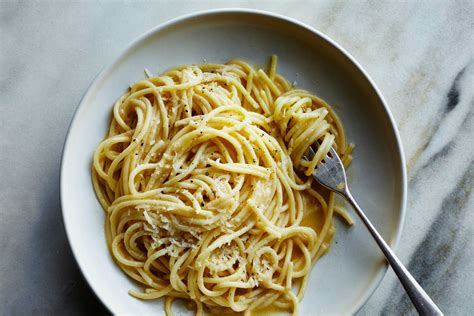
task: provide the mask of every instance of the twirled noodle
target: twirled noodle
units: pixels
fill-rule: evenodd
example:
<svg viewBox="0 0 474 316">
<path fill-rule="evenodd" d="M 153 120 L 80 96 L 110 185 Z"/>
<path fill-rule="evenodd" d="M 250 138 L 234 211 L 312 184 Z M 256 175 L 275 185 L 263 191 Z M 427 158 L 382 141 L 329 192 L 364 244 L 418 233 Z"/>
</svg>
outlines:
<svg viewBox="0 0 474 316">
<path fill-rule="evenodd" d="M 225 64 L 188 65 L 175 68 L 158 77 L 151 77 L 133 84 L 128 92 L 116 101 L 108 135 L 96 150 L 93 160 L 93 185 L 99 201 L 106 212 L 105 230 L 108 244 L 114 259 L 123 271 L 145 287 L 144 292 L 129 291 L 131 295 L 141 299 L 165 298 L 165 311 L 170 315 L 173 298 L 187 299 L 197 312 L 243 312 L 247 314 L 269 307 L 298 312 L 298 303 L 303 297 L 313 263 L 327 251 L 334 233 L 333 214 L 345 212 L 334 204 L 334 195 L 312 182 L 311 176 L 305 180 L 294 170 L 299 169 L 309 176 L 332 145 L 347 165 L 351 161 L 352 146 L 347 146 L 341 122 L 329 105 L 316 96 L 294 87 L 276 72 L 276 57 L 272 56 L 269 73 L 253 68 L 241 60 L 232 60 Z M 312 143 L 318 143 L 316 155 L 309 162 L 301 158 Z"/>
</svg>

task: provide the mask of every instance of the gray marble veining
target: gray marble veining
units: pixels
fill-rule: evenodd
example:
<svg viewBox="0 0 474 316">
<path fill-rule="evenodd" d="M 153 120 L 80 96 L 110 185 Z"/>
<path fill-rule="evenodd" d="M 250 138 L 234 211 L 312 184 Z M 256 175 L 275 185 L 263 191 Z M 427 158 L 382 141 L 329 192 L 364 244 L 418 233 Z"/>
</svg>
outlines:
<svg viewBox="0 0 474 316">
<path fill-rule="evenodd" d="M 0 315 L 106 313 L 84 281 L 70 251 L 62 224 L 58 190 L 59 166 L 61 151 L 69 122 L 82 95 L 98 71 L 112 60 L 128 42 L 143 32 L 162 22 L 185 13 L 217 7 L 241 7 L 258 8 L 287 15 L 311 25 L 332 37 L 352 54 L 367 70 L 382 91 L 393 113 L 401 134 L 408 166 L 409 185 L 406 221 L 397 253 L 447 315 L 465 315 L 474 312 L 474 224 L 474 204 L 472 192 L 474 171 L 474 1 L 343 2 L 339 1 L 226 1 L 88 2 L 46 1 L 17 2 L 0 0 L 0 176 Z M 389 271 L 383 282 L 359 313 L 365 315 L 416 314 L 393 273 Z"/>
</svg>

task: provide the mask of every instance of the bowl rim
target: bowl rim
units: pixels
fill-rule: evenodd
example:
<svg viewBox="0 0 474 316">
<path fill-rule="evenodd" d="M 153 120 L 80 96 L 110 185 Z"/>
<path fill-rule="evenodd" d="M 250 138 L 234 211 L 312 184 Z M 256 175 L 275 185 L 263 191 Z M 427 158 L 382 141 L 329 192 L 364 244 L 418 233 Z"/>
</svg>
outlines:
<svg viewBox="0 0 474 316">
<path fill-rule="evenodd" d="M 336 49 L 353 64 L 367 81 L 383 105 L 383 109 L 389 120 L 396 142 L 401 173 L 401 190 L 400 194 L 401 198 L 400 214 L 395 235 L 388 243 L 392 250 L 396 251 L 403 229 L 406 213 L 407 191 L 407 176 L 406 163 L 401 138 L 394 118 L 385 99 L 374 81 L 354 57 L 339 44 L 327 35 L 313 27 L 296 19 L 280 14 L 259 9 L 239 8 L 232 7 L 197 11 L 179 16 L 159 24 L 146 31 L 127 44 L 113 60 L 99 71 L 86 90 L 74 112 L 66 134 L 61 155 L 59 190 L 60 194 L 61 212 L 67 239 L 74 258 L 82 275 L 96 297 L 110 312 L 114 312 L 112 306 L 108 306 L 97 293 L 92 282 L 79 262 L 77 252 L 72 243 L 69 225 L 64 210 L 64 193 L 66 189 L 64 171 L 66 153 L 71 145 L 69 134 L 77 123 L 80 111 L 84 109 L 84 105 L 94 92 L 91 88 L 106 78 L 116 65 L 123 59 L 139 44 L 151 36 L 169 27 L 180 24 L 193 19 L 222 14 L 253 15 L 268 17 L 292 24 L 308 31 L 317 36 Z M 387 262 L 376 275 L 377 280 L 371 283 L 367 290 L 357 301 L 352 309 L 351 314 L 357 313 L 366 303 L 384 279 L 388 270 Z"/>
</svg>

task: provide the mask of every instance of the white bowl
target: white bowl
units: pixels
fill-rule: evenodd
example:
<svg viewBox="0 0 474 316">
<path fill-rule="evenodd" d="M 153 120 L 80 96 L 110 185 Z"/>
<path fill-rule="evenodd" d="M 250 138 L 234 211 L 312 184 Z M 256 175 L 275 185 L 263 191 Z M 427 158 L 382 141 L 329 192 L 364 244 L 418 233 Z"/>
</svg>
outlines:
<svg viewBox="0 0 474 316">
<path fill-rule="evenodd" d="M 271 53 L 279 56 L 278 71 L 291 81 L 296 81 L 298 86 L 316 93 L 335 107 L 345 126 L 348 139 L 356 145 L 353 164 L 349 167 L 349 183 L 355 197 L 384 238 L 394 247 L 399 239 L 403 221 L 406 196 L 406 173 L 400 138 L 389 110 L 376 86 L 358 63 L 341 47 L 325 35 L 297 21 L 278 15 L 260 11 L 239 9 L 227 9 L 196 13 L 179 18 L 154 28 L 138 38 L 108 67 L 98 75 L 83 98 L 72 121 L 64 147 L 61 170 L 61 199 L 64 222 L 71 247 L 82 272 L 96 294 L 113 313 L 163 313 L 163 301 L 141 301 L 128 295 L 128 289 L 138 288 L 137 284 L 122 272 L 113 261 L 107 249 L 104 234 L 104 214 L 95 196 L 91 181 L 91 161 L 94 150 L 105 135 L 110 122 L 113 101 L 127 90 L 130 84 L 144 77 L 144 67 L 157 74 L 169 68 L 187 63 L 222 62 L 237 56 L 258 65 L 266 64 Z M 306 294 L 301 304 L 300 314 L 348 314 L 356 312 L 369 297 L 381 280 L 387 268 L 383 255 L 358 218 L 352 228 L 337 220 L 337 232 L 332 248 L 314 267 Z M 180 306 L 181 312 L 191 313 Z"/>
</svg>

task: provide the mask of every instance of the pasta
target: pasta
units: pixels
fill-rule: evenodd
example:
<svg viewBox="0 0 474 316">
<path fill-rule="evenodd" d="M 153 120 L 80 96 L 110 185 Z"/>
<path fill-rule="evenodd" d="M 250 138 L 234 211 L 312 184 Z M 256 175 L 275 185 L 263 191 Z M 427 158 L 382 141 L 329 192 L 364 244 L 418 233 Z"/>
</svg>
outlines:
<svg viewBox="0 0 474 316">
<path fill-rule="evenodd" d="M 108 134 L 98 147 L 93 158 L 93 185 L 98 199 L 106 213 L 105 230 L 108 246 L 115 261 L 126 274 L 144 286 L 144 292 L 130 291 L 131 296 L 148 301 L 164 297 L 166 314 L 171 315 L 173 299 L 184 299 L 197 314 L 240 312 L 249 315 L 269 307 L 298 314 L 298 303 L 303 297 L 312 266 L 328 249 L 335 231 L 332 216 L 345 210 L 334 205 L 334 195 L 317 184 L 309 177 L 332 146 L 348 166 L 351 159 L 352 145 L 347 144 L 341 122 L 330 106 L 317 96 L 296 88 L 276 72 L 277 57 L 273 55 L 268 72 L 257 70 L 241 60 L 232 60 L 224 64 L 185 65 L 134 83 L 128 92 L 116 101 Z M 316 154 L 307 161 L 305 154 L 310 144 L 317 144 Z"/>
</svg>

